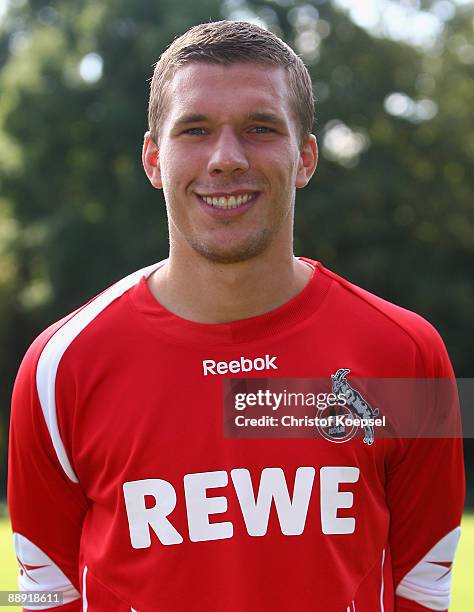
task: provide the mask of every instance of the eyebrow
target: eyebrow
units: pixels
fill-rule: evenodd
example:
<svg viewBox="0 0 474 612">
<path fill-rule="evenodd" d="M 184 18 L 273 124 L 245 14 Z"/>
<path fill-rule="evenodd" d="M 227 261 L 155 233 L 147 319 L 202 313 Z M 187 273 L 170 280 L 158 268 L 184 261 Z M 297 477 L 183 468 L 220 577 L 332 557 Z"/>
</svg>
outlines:
<svg viewBox="0 0 474 612">
<path fill-rule="evenodd" d="M 284 120 L 276 114 L 269 112 L 252 112 L 247 115 L 247 119 L 251 121 L 255 121 L 267 123 L 278 124 L 283 124 Z"/>
<path fill-rule="evenodd" d="M 278 125 L 284 124 L 284 120 L 277 115 L 270 112 L 251 112 L 246 117 L 247 120 L 267 123 Z M 197 113 L 189 113 L 191 114 L 186 114 L 177 119 L 173 127 L 176 128 L 191 124 L 209 121 L 209 117 L 205 115 Z"/>
<path fill-rule="evenodd" d="M 193 114 L 187 114 L 182 116 L 175 122 L 174 127 L 179 127 L 185 125 L 207 121 L 208 117 L 202 114 L 191 113 Z"/>
</svg>

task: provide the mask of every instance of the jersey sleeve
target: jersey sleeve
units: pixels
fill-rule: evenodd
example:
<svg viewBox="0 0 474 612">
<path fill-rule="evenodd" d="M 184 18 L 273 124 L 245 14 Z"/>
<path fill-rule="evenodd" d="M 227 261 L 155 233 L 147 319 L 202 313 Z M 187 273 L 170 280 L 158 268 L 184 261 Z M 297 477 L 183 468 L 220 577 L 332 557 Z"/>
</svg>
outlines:
<svg viewBox="0 0 474 612">
<path fill-rule="evenodd" d="M 412 612 L 424 610 L 446 611 L 449 607 L 453 560 L 460 535 L 460 525 L 464 502 L 465 485 L 462 442 L 458 400 L 453 371 L 443 341 L 432 327 L 426 346 L 421 345 L 421 373 L 425 378 L 448 379 L 450 391 L 434 395 L 428 414 L 451 423 L 450 437 L 420 437 L 398 441 L 400 453 L 387 467 L 387 501 L 391 515 L 390 546 L 393 569 L 397 612 Z"/>
<path fill-rule="evenodd" d="M 62 593 L 63 605 L 54 608 L 66 612 L 77 612 L 81 610 L 79 576 L 79 547 L 83 520 L 88 507 L 86 499 L 78 482 L 74 482 L 66 472 L 53 442 L 51 424 L 39 399 L 37 373 L 38 359 L 51 332 L 41 335 L 30 348 L 21 365 L 14 385 L 10 429 L 8 495 L 8 503 L 14 537 L 14 544 L 19 566 L 19 589 L 24 592 L 37 591 L 53 591 Z M 33 609 L 50 609 L 47 604 Z"/>
</svg>

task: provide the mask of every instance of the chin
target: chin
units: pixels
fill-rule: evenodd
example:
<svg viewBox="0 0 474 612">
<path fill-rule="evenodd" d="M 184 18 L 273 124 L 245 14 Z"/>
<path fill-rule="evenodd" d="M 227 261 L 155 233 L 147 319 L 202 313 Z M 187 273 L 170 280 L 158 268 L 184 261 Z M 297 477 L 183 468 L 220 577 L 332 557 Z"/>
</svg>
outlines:
<svg viewBox="0 0 474 612">
<path fill-rule="evenodd" d="M 200 255 L 206 259 L 214 263 L 227 264 L 234 264 L 250 260 L 258 256 L 266 250 L 270 243 L 270 232 L 262 232 L 258 239 L 254 239 L 250 242 L 233 247 L 218 247 L 215 245 L 206 244 L 201 242 L 191 243 L 191 247 Z"/>
</svg>

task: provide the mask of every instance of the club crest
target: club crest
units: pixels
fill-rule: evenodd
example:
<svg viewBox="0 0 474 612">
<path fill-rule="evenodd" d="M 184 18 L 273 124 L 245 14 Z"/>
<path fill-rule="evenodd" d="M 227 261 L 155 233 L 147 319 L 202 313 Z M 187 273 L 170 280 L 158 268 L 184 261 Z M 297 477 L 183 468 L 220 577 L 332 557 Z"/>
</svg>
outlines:
<svg viewBox="0 0 474 612">
<path fill-rule="evenodd" d="M 346 376 L 350 373 L 350 369 L 340 367 L 335 374 L 331 375 L 332 393 L 345 398 L 345 402 L 325 409 L 320 416 L 320 420 L 327 421 L 327 425 L 317 425 L 318 432 L 326 439 L 332 442 L 339 443 L 347 442 L 356 435 L 359 427 L 363 427 L 364 431 L 363 442 L 371 446 L 374 442 L 374 427 L 371 421 L 379 415 L 379 408 L 373 408 L 360 392 L 347 381 Z M 357 420 L 363 421 L 359 426 Z"/>
</svg>

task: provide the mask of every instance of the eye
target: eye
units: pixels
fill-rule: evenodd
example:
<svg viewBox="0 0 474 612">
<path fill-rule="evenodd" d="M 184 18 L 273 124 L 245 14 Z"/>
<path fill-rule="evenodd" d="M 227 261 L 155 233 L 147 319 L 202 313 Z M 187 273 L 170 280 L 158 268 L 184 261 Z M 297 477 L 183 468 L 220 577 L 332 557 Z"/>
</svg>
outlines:
<svg viewBox="0 0 474 612">
<path fill-rule="evenodd" d="M 186 134 L 194 136 L 199 136 L 204 134 L 204 128 L 198 127 L 192 127 L 194 128 L 190 128 L 184 131 L 183 134 Z"/>
<path fill-rule="evenodd" d="M 273 129 L 266 126 L 258 126 L 254 128 L 253 129 L 252 131 L 258 130 L 258 132 L 256 133 L 263 134 L 274 132 L 274 130 Z"/>
</svg>

